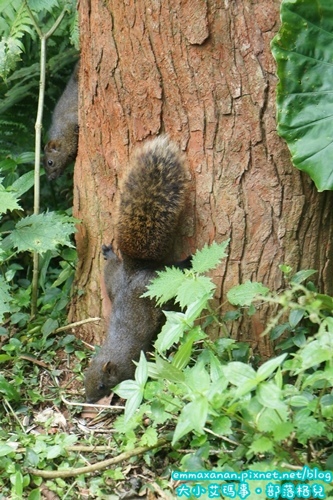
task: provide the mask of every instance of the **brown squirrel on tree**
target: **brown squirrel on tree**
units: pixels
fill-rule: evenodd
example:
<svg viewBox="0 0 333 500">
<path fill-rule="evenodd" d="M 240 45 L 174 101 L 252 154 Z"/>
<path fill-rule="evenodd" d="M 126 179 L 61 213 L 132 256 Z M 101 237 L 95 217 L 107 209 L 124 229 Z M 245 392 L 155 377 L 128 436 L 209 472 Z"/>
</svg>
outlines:
<svg viewBox="0 0 333 500">
<path fill-rule="evenodd" d="M 48 134 L 49 140 L 44 149 L 44 167 L 48 175 L 48 179 L 52 180 L 60 176 L 68 164 L 75 160 L 77 153 L 79 128 L 78 121 L 78 83 L 79 63 L 78 61 L 64 91 L 60 97 L 55 107 L 52 117 L 52 122 Z"/>
<path fill-rule="evenodd" d="M 157 308 L 153 300 L 141 297 L 150 281 L 156 276 L 156 271 L 163 268 L 168 261 L 173 246 L 174 236 L 185 199 L 185 171 L 178 147 L 165 136 L 160 136 L 146 144 L 136 155 L 122 186 L 116 224 L 116 242 L 121 253 L 122 261 L 115 255 L 110 246 L 103 246 L 103 255 L 107 259 L 104 275 L 108 295 L 112 303 L 112 312 L 106 340 L 97 355 L 93 357 L 90 365 L 85 374 L 85 388 L 87 401 L 92 403 L 109 394 L 114 386 L 126 379 L 133 378 L 135 370 L 133 360 L 138 361 L 141 351 L 148 351 L 165 321 L 165 316 L 160 308 Z M 181 267 L 190 267 L 190 257 L 177 265 Z"/>
</svg>

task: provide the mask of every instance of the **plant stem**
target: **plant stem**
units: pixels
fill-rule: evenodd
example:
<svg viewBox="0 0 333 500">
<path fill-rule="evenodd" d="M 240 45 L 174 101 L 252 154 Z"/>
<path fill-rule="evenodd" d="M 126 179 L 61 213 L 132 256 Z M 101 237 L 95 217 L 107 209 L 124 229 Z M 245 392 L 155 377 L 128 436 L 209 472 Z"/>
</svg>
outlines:
<svg viewBox="0 0 333 500">
<path fill-rule="evenodd" d="M 160 439 L 155 445 L 149 446 L 143 446 L 130 450 L 124 452 L 115 457 L 84 467 L 68 469 L 56 470 L 41 470 L 33 468 L 29 468 L 28 471 L 30 473 L 47 479 L 62 478 L 66 478 L 89 473 L 99 471 L 103 469 L 108 468 L 132 457 L 144 454 L 145 453 L 156 448 L 164 447 L 171 444 L 165 439 Z"/>
<path fill-rule="evenodd" d="M 37 115 L 35 125 L 35 159 L 34 192 L 34 214 L 38 216 L 40 208 L 40 173 L 41 151 L 41 141 L 42 123 L 44 102 L 46 73 L 46 44 L 47 40 L 59 26 L 65 14 L 67 7 L 64 7 L 61 13 L 51 28 L 47 33 L 43 34 L 37 22 L 33 13 L 29 7 L 26 0 L 23 1 L 41 41 L 40 62 L 40 74 L 39 93 Z M 33 251 L 33 266 L 32 287 L 31 310 L 31 317 L 35 316 L 37 311 L 38 288 L 39 266 L 39 255 L 37 251 Z"/>
</svg>

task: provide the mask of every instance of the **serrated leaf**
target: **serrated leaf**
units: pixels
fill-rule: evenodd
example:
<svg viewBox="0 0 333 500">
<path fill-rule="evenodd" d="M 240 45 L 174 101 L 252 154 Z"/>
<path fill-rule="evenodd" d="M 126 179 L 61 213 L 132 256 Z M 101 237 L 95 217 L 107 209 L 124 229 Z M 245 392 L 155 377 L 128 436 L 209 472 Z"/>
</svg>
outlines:
<svg viewBox="0 0 333 500">
<path fill-rule="evenodd" d="M 232 430 L 231 428 L 232 422 L 230 418 L 225 416 L 221 416 L 219 417 L 214 419 L 212 423 L 212 429 L 214 433 L 221 435 L 227 435 L 232 434 Z"/>
<path fill-rule="evenodd" d="M 188 306 L 204 297 L 208 300 L 213 297 L 213 291 L 215 290 L 216 286 L 212 283 L 211 279 L 205 276 L 192 276 L 184 279 L 182 283 L 180 284 L 177 295 L 177 300 L 179 303 L 181 308 L 183 309 Z"/>
<path fill-rule="evenodd" d="M 294 425 L 290 422 L 279 422 L 281 423 L 277 424 L 273 430 L 274 439 L 277 441 L 280 441 L 284 440 L 291 435 L 291 434 L 294 430 Z"/>
<path fill-rule="evenodd" d="M 147 290 L 141 297 L 157 298 L 157 305 L 163 304 L 173 298 L 177 295 L 179 286 L 181 285 L 185 278 L 185 275 L 181 269 L 174 267 L 166 268 L 166 270 L 157 272 L 157 277 L 148 285 Z"/>
<path fill-rule="evenodd" d="M 262 432 L 273 432 L 281 424 L 287 424 L 288 414 L 287 409 L 277 410 L 266 407 L 261 410 L 257 417 L 257 422 L 258 430 Z"/>
<path fill-rule="evenodd" d="M 261 283 L 249 281 L 243 284 L 238 285 L 230 289 L 227 293 L 227 297 L 229 301 L 232 305 L 241 306 L 250 306 L 256 296 L 260 295 L 265 296 L 269 291 L 269 289 L 261 284 Z"/>
<path fill-rule="evenodd" d="M 4 189 L 3 186 L 0 186 L 0 213 L 6 213 L 8 209 L 9 210 L 11 211 L 16 210 L 16 209 L 21 210 L 21 206 L 19 205 L 16 193 L 11 192 Z"/>
<path fill-rule="evenodd" d="M 54 212 L 47 212 L 49 213 L 28 216 L 18 222 L 15 227 L 10 236 L 11 244 L 20 251 L 35 251 L 42 254 L 48 250 L 54 250 L 59 245 L 73 246 L 69 238 L 70 235 L 75 232 L 74 219 Z"/>
<path fill-rule="evenodd" d="M 225 251 L 228 245 L 230 240 L 228 240 L 220 244 L 213 242 L 210 246 L 206 245 L 200 250 L 198 250 L 192 258 L 192 270 L 196 273 L 204 273 L 211 269 L 215 269 L 222 259 L 228 255 Z"/>
<path fill-rule="evenodd" d="M 253 441 L 250 447 L 250 450 L 255 454 L 268 452 L 273 450 L 273 444 L 272 440 L 268 438 L 263 436 L 263 437 L 258 438 Z"/>
<path fill-rule="evenodd" d="M 158 435 L 156 429 L 152 427 L 149 427 L 144 433 L 140 440 L 140 444 L 143 446 L 153 446 L 157 443 L 158 439 Z"/>
<path fill-rule="evenodd" d="M 308 416 L 300 411 L 295 415 L 295 425 L 298 431 L 297 435 L 299 443 L 305 444 L 309 439 L 313 439 L 318 436 L 323 436 L 326 430 L 325 423 L 316 419 L 312 416 Z"/>
<path fill-rule="evenodd" d="M 333 128 L 332 124 L 333 106 L 333 67 L 332 63 L 333 43 L 333 3 L 329 0 L 283 0 L 281 7 L 281 15 L 282 23 L 279 31 L 272 42 L 272 51 L 277 63 L 277 72 L 279 79 L 277 90 L 277 106 L 278 132 L 287 142 L 295 167 L 308 173 L 315 183 L 319 191 L 327 189 L 333 190 Z"/>
</svg>

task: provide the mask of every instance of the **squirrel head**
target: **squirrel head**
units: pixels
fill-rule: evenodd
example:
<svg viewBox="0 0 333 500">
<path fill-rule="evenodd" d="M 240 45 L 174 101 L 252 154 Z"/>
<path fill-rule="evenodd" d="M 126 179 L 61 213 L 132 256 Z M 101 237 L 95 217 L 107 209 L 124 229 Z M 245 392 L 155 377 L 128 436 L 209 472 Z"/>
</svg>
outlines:
<svg viewBox="0 0 333 500">
<path fill-rule="evenodd" d="M 73 126 L 68 126 L 67 135 L 58 139 L 52 139 L 48 141 L 44 149 L 44 156 L 43 163 L 49 179 L 50 181 L 60 176 L 67 165 L 76 159 L 78 140 L 78 126 L 74 124 Z"/>
<path fill-rule="evenodd" d="M 52 180 L 60 176 L 62 172 L 66 165 L 67 156 L 62 150 L 61 140 L 50 140 L 46 145 L 44 149 L 44 159 L 43 161 L 45 170 L 46 170 L 49 180 Z"/>
<path fill-rule="evenodd" d="M 84 380 L 85 387 L 86 399 L 88 403 L 94 403 L 111 393 L 111 389 L 117 385 L 120 381 L 119 379 L 117 365 L 111 361 L 107 361 L 102 364 L 97 355 L 91 362 L 85 374 L 85 382 Z"/>
</svg>

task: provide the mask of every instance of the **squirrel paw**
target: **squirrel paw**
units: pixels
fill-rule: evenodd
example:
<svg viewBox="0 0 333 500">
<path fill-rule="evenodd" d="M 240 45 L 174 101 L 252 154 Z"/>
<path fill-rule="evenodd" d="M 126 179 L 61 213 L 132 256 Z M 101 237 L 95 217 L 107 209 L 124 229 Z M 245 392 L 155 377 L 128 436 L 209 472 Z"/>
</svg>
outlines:
<svg viewBox="0 0 333 500">
<path fill-rule="evenodd" d="M 103 243 L 102 248 L 102 253 L 105 260 L 107 260 L 111 259 L 115 257 L 115 255 L 114 253 L 111 245 L 104 245 Z"/>
</svg>

